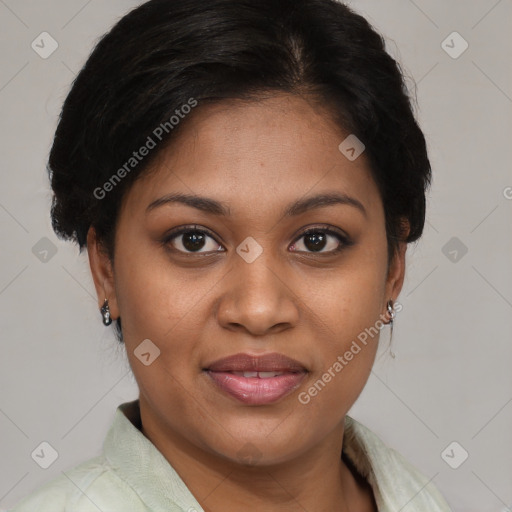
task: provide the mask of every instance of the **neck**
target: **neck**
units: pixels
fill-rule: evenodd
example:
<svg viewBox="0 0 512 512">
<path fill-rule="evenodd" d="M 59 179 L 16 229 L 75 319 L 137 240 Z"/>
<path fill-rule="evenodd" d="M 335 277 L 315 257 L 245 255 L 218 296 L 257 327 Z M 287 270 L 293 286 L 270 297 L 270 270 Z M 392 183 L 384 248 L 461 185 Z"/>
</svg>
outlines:
<svg viewBox="0 0 512 512">
<path fill-rule="evenodd" d="M 302 510 L 319 512 L 336 510 L 342 512 L 358 511 L 362 512 L 375 511 L 371 488 L 354 473 L 354 468 L 346 464 L 341 455 L 344 430 L 344 423 L 339 425 L 317 445 L 290 460 L 278 464 L 262 465 L 245 465 L 204 450 L 157 422 L 143 417 L 142 433 L 151 441 L 174 468 L 206 512 L 233 512 L 241 510 L 253 510 L 269 512 L 284 512 Z"/>
</svg>

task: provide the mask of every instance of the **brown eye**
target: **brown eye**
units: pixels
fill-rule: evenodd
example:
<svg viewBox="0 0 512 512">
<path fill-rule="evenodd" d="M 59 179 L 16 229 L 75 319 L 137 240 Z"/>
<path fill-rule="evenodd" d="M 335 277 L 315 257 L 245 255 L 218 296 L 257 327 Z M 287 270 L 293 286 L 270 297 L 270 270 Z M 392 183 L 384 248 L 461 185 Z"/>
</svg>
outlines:
<svg viewBox="0 0 512 512">
<path fill-rule="evenodd" d="M 304 239 L 304 241 L 300 243 L 296 241 L 293 246 L 294 250 L 299 252 L 324 253 L 337 253 L 345 246 L 353 245 L 348 239 L 348 238 L 330 229 L 312 228 L 302 233 L 298 240 Z M 301 249 L 302 245 L 306 249 Z"/>
<path fill-rule="evenodd" d="M 199 253 L 215 251 L 219 251 L 219 247 L 221 247 L 207 231 L 190 227 L 182 227 L 168 234 L 162 242 L 166 245 L 171 245 L 173 249 L 186 254 L 189 253 Z M 207 249 L 203 251 L 204 247 Z"/>
</svg>

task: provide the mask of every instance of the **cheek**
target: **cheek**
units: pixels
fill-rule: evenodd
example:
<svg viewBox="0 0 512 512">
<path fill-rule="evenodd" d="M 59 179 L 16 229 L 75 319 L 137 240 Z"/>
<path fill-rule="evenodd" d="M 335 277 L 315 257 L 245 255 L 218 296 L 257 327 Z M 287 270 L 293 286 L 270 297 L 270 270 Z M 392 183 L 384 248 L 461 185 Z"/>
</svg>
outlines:
<svg viewBox="0 0 512 512">
<path fill-rule="evenodd" d="M 337 267 L 333 268 L 328 272 L 311 273 L 306 271 L 301 278 L 302 300 L 308 307 L 317 323 L 324 326 L 326 335 L 335 338 L 336 342 L 332 344 L 339 351 L 349 338 L 354 338 L 368 327 L 375 324 L 383 312 L 382 307 L 386 281 L 386 263 L 381 253 L 374 253 L 362 248 L 353 252 Z"/>
<path fill-rule="evenodd" d="M 120 297 L 118 302 L 123 328 L 123 334 L 127 355 L 141 392 L 145 395 L 147 401 L 154 403 L 156 410 L 170 407 L 175 411 L 182 411 L 191 407 L 186 383 L 192 382 L 197 376 L 200 366 L 198 344 L 204 329 L 203 325 L 204 289 L 196 280 L 184 279 L 185 273 L 155 261 L 150 262 L 134 253 L 130 258 L 120 263 L 117 278 L 116 290 Z M 144 340 L 152 341 L 143 352 L 149 351 L 151 360 L 155 354 L 159 354 L 147 367 L 138 357 L 142 352 L 139 348 Z"/>
<path fill-rule="evenodd" d="M 307 302 L 311 308 L 318 328 L 323 330 L 319 334 L 316 348 L 317 352 L 318 370 L 313 377 L 313 386 L 307 389 L 303 401 L 310 401 L 313 407 L 326 411 L 331 407 L 343 414 L 345 405 L 350 405 L 355 401 L 365 385 L 370 374 L 378 347 L 379 337 L 384 318 L 381 308 L 385 285 L 385 261 L 382 265 L 382 254 L 359 255 L 335 272 L 330 273 L 328 280 L 320 283 L 316 279 L 316 288 L 310 283 L 305 289 L 309 290 Z M 312 296 L 311 289 L 318 291 Z"/>
<path fill-rule="evenodd" d="M 203 338 L 208 318 L 208 293 L 214 283 L 208 273 L 204 273 L 202 277 L 190 269 L 181 269 L 172 265 L 160 256 L 153 258 L 149 252 L 131 252 L 131 255 L 118 263 L 116 275 L 116 290 L 123 329 L 125 345 L 135 371 L 136 367 L 140 366 L 133 353 L 143 340 L 150 339 L 160 350 L 157 366 L 162 366 L 162 372 L 167 371 L 178 377 L 190 379 L 200 366 L 200 351 L 198 345 Z"/>
<path fill-rule="evenodd" d="M 316 371 L 312 373 L 308 385 L 297 398 L 311 418 L 323 417 L 323 424 L 324 434 L 339 423 L 357 399 L 364 388 L 371 373 L 377 350 L 380 336 L 379 324 L 365 309 L 357 313 L 348 311 L 345 316 L 339 315 L 338 320 L 333 326 L 333 335 L 319 338 L 315 345 L 317 353 L 317 362 Z"/>
<path fill-rule="evenodd" d="M 130 252 L 126 251 L 127 256 L 116 261 L 116 292 L 120 313 L 123 323 L 123 329 L 127 329 L 126 335 L 133 333 L 148 337 L 150 333 L 161 337 L 172 330 L 181 321 L 200 299 L 201 293 L 200 287 L 191 282 L 186 273 L 171 265 L 162 254 L 161 248 L 152 250 L 142 248 Z"/>
</svg>

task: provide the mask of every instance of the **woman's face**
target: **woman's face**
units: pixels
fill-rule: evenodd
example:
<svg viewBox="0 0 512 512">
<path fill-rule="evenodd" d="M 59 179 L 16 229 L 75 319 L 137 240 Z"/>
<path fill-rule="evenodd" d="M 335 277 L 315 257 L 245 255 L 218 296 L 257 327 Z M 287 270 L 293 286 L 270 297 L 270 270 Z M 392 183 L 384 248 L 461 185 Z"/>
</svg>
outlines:
<svg viewBox="0 0 512 512">
<path fill-rule="evenodd" d="M 108 296 L 113 319 L 121 316 L 126 350 L 138 384 L 145 431 L 187 441 L 195 447 L 235 462 L 252 458 L 258 464 L 283 462 L 304 453 L 343 428 L 343 419 L 367 382 L 377 349 L 378 335 L 364 337 L 365 330 L 382 324 L 388 299 L 396 299 L 403 283 L 405 244 L 387 273 L 387 247 L 383 206 L 364 154 L 351 161 L 337 147 L 350 134 L 341 132 L 327 115 L 297 96 L 280 95 L 257 103 L 227 102 L 198 108 L 172 147 L 161 154 L 151 173 L 135 183 L 124 198 L 117 227 L 113 275 L 108 273 L 108 261 L 99 253 L 90 234 L 89 253 L 100 302 Z M 272 355 L 266 360 L 236 358 L 229 364 L 215 361 L 237 354 L 252 356 Z M 317 202 L 308 200 L 326 194 L 350 198 L 346 201 Z M 204 199 L 195 206 L 170 198 L 178 194 Z M 172 230 L 188 226 L 188 233 L 172 236 Z M 275 358 L 275 353 L 294 359 L 298 365 Z M 317 233 L 303 235 L 307 228 L 317 228 Z M 253 371 L 244 376 L 232 372 Z"/>
</svg>

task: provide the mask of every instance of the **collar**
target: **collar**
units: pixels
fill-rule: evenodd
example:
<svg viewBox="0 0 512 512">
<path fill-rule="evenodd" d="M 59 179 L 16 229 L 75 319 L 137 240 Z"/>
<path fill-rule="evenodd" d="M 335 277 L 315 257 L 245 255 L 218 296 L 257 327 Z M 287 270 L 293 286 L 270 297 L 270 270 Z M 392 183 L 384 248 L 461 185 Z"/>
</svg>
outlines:
<svg viewBox="0 0 512 512">
<path fill-rule="evenodd" d="M 103 453 L 118 475 L 136 492 L 147 507 L 154 512 L 185 512 L 189 511 L 204 512 L 181 478 L 163 455 L 141 431 L 141 421 L 139 403 L 138 399 L 131 402 L 127 402 L 118 406 L 113 423 L 108 432 L 103 445 Z"/>
</svg>

